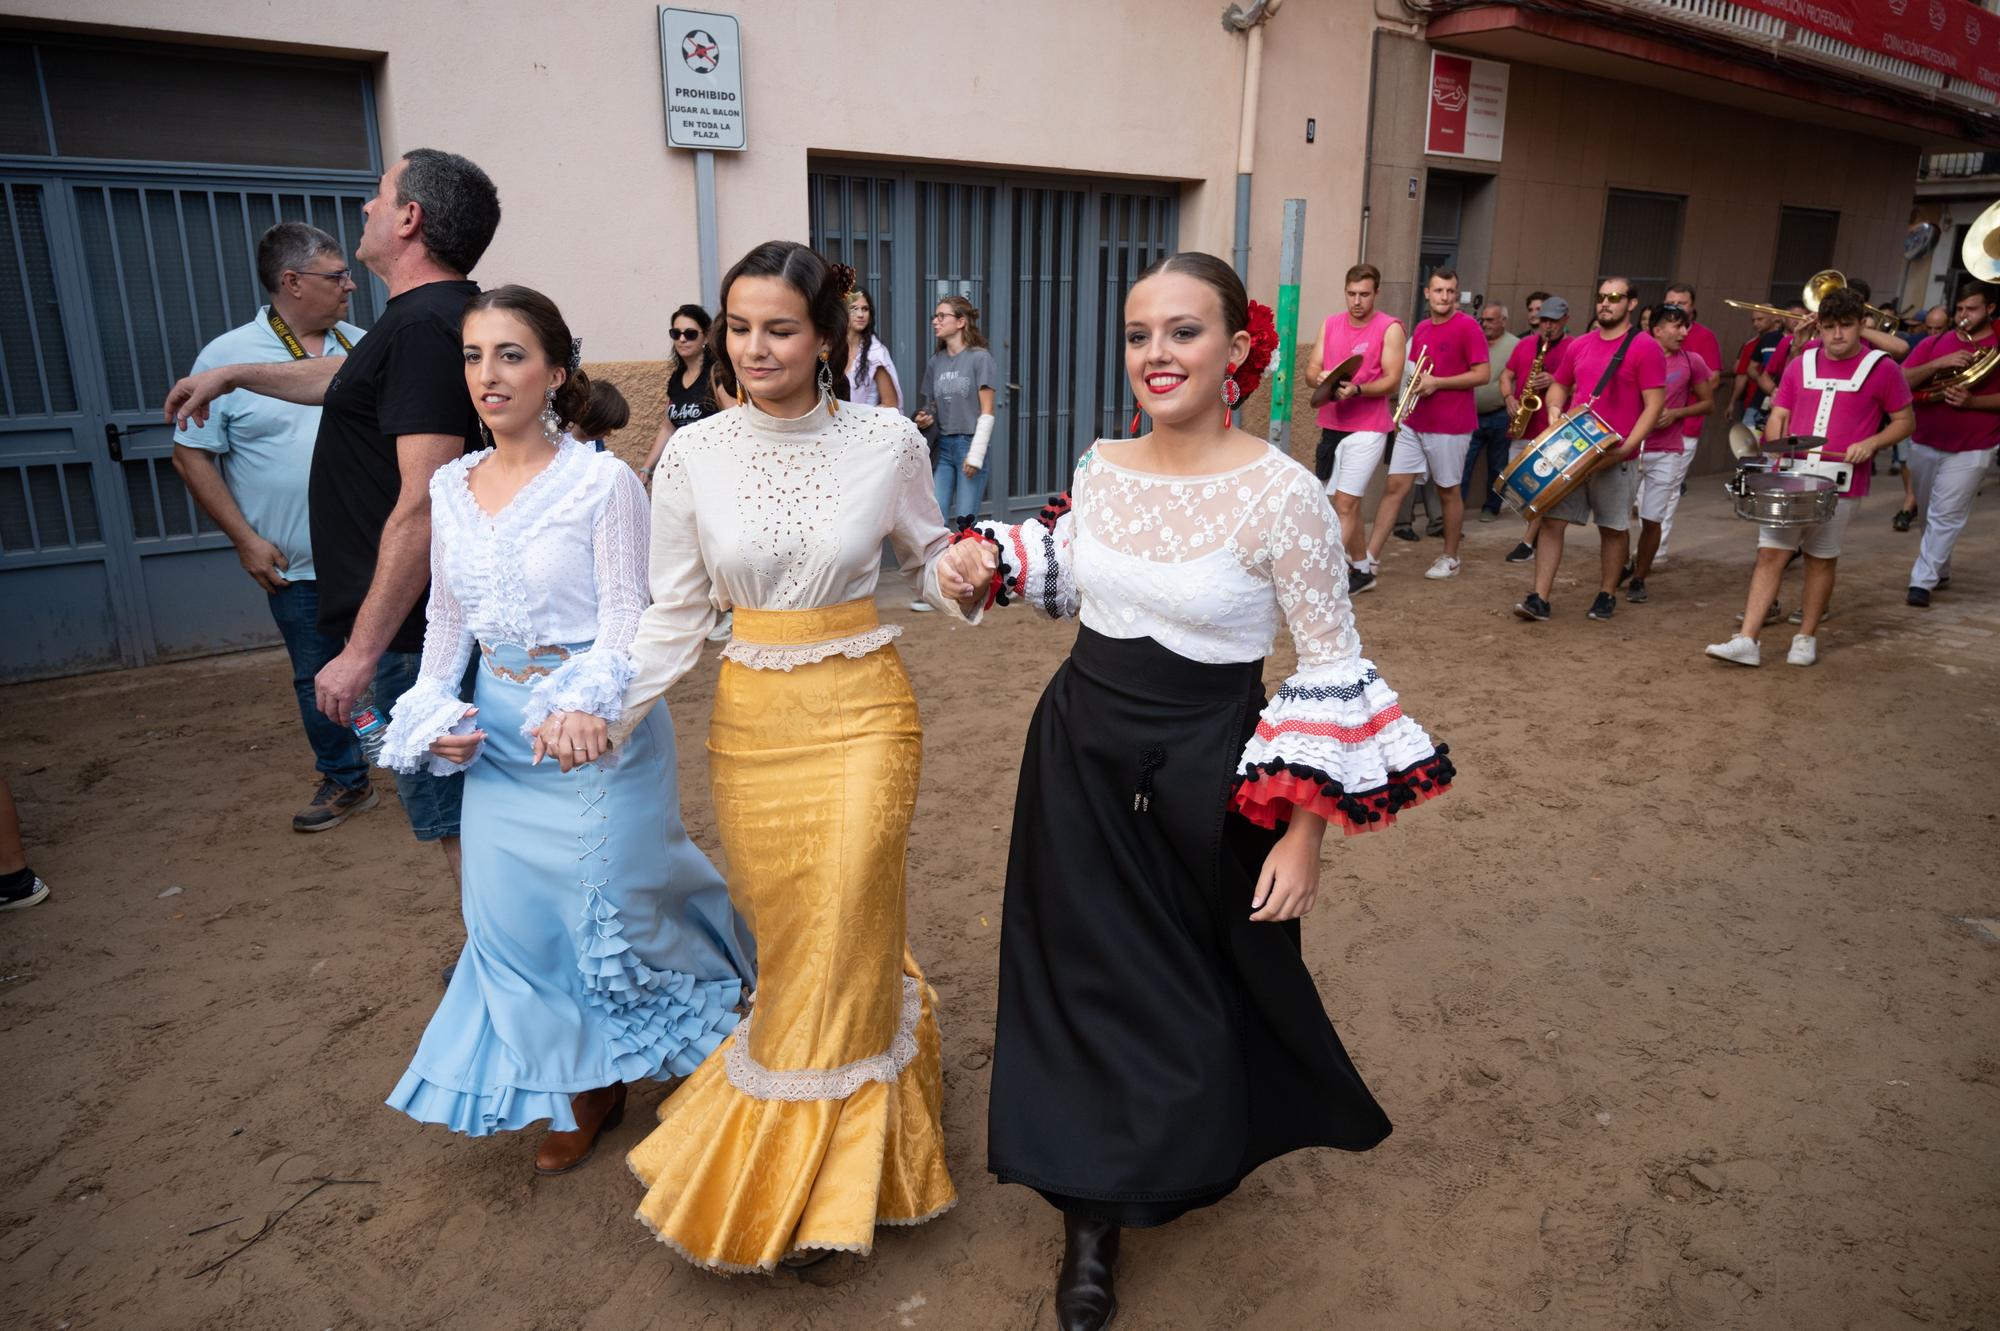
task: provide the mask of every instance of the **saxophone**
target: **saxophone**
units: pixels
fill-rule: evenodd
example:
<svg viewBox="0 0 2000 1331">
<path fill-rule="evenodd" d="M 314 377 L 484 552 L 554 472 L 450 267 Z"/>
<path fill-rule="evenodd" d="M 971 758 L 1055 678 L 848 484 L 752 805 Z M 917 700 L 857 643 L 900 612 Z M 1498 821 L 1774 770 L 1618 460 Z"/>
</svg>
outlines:
<svg viewBox="0 0 2000 1331">
<path fill-rule="evenodd" d="M 1509 436 L 1514 439 L 1524 438 L 1534 413 L 1541 408 L 1541 397 L 1524 384 L 1517 403 L 1517 407 L 1509 421 Z M 1541 373 L 1544 359 L 1550 343 L 1548 339 L 1541 338 L 1527 378 L 1530 383 Z"/>
</svg>

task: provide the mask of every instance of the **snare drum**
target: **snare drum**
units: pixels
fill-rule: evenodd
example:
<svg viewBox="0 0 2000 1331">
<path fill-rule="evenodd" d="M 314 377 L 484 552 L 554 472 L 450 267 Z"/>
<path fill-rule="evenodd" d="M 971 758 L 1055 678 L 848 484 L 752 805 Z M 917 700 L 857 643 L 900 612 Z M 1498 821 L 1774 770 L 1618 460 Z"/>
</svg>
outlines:
<svg viewBox="0 0 2000 1331">
<path fill-rule="evenodd" d="M 1621 446 L 1623 438 L 1592 410 L 1584 408 L 1554 424 L 1524 450 L 1502 474 L 1496 487 L 1503 498 L 1520 516 L 1532 520 L 1542 518 L 1582 484 L 1586 478 Z"/>
<path fill-rule="evenodd" d="M 1735 513 L 1740 518 L 1768 526 L 1786 528 L 1806 526 L 1824 522 L 1833 517 L 1838 501 L 1838 489 L 1834 481 L 1823 476 L 1747 466 L 1738 471 L 1724 489 L 1733 496 Z"/>
</svg>

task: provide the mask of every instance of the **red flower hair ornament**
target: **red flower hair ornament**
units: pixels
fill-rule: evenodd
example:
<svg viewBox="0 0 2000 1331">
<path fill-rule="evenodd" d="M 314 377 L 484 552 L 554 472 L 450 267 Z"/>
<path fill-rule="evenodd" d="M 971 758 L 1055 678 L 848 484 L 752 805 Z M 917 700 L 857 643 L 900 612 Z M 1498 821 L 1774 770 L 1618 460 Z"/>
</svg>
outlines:
<svg viewBox="0 0 2000 1331">
<path fill-rule="evenodd" d="M 1233 371 L 1232 376 L 1240 391 L 1240 400 L 1248 398 L 1257 388 L 1279 344 L 1279 339 L 1272 308 L 1253 299 L 1249 302 L 1247 330 L 1251 338 L 1251 346 L 1243 361 Z"/>
</svg>

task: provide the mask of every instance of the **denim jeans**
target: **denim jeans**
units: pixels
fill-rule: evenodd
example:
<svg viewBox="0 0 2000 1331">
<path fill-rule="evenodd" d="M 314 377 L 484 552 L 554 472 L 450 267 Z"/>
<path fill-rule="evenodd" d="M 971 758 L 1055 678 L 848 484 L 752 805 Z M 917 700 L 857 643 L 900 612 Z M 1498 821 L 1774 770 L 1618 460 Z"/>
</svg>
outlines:
<svg viewBox="0 0 2000 1331">
<path fill-rule="evenodd" d="M 970 449 L 971 435 L 940 435 L 935 448 L 934 487 L 940 510 L 948 526 L 956 516 L 978 516 L 986 484 L 987 472 L 983 467 L 975 476 L 968 478 L 963 474 L 963 466 Z"/>
<path fill-rule="evenodd" d="M 267 593 L 270 610 L 290 658 L 295 695 L 306 735 L 316 758 L 316 770 L 349 790 L 367 783 L 368 767 L 352 730 L 320 713 L 315 701 L 315 676 L 343 649 L 341 641 L 318 630 L 317 582 L 308 579 L 288 583 L 283 592 Z"/>
<path fill-rule="evenodd" d="M 1502 504 L 1495 484 L 1508 464 L 1510 442 L 1508 413 L 1503 409 L 1478 416 L 1478 425 L 1468 448 L 1466 467 L 1461 489 L 1465 500 L 1469 505 L 1475 467 L 1482 452 L 1486 455 L 1488 472 L 1483 505 L 1489 512 L 1500 513 Z"/>
<path fill-rule="evenodd" d="M 439 777 L 425 772 L 395 774 L 398 795 L 417 841 L 424 842 L 459 836 L 463 772 Z M 396 703 L 417 681 L 422 653 L 386 652 L 378 661 L 373 687 L 377 705 L 388 709 L 391 717 Z M 470 698 L 480 659 L 476 649 L 461 682 L 459 697 Z"/>
</svg>

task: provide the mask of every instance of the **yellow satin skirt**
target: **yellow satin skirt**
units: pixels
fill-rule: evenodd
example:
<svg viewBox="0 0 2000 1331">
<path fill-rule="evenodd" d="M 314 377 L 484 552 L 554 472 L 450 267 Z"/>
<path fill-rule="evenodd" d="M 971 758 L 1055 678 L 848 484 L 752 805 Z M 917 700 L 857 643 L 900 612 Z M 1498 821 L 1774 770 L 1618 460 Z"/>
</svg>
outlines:
<svg viewBox="0 0 2000 1331">
<path fill-rule="evenodd" d="M 714 797 L 731 898 L 757 940 L 759 978 L 752 1013 L 659 1109 L 659 1126 L 628 1155 L 628 1164 L 647 1190 L 636 1217 L 690 1261 L 720 1271 L 768 1271 L 791 1252 L 808 1249 L 869 1252 L 877 1225 L 912 1225 L 933 1218 L 955 1203 L 941 1128 L 941 1054 L 932 993 L 906 944 L 905 857 L 921 764 L 921 727 L 908 679 L 892 645 L 853 658 L 837 653 L 781 671 L 723 662 L 708 739 Z M 851 638 L 878 626 L 872 600 L 806 611 L 734 611 L 736 641 L 779 648 Z"/>
</svg>

